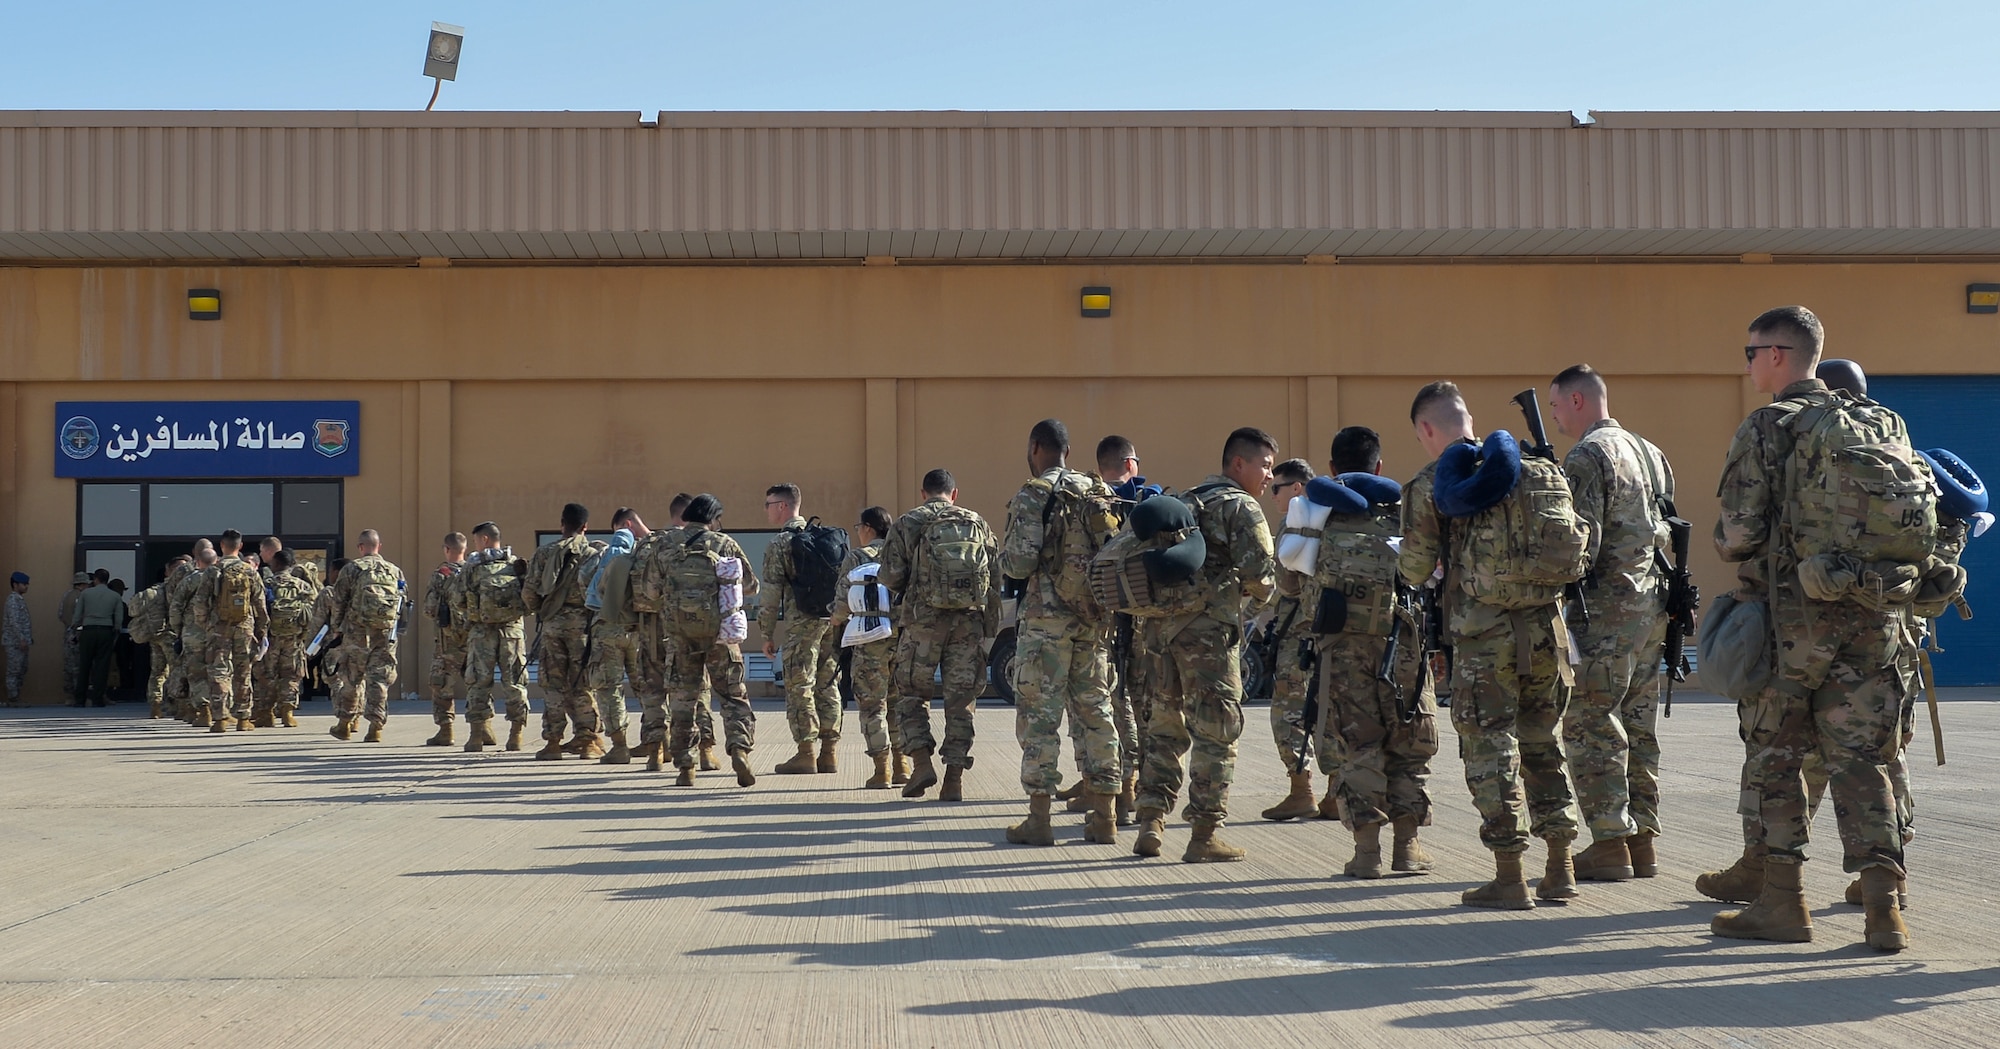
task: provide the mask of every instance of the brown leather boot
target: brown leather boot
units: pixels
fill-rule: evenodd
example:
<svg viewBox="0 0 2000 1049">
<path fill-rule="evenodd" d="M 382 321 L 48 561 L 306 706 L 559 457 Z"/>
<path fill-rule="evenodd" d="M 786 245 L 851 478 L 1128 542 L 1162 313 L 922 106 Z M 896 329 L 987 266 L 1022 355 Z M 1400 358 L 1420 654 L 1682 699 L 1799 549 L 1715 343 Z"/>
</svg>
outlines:
<svg viewBox="0 0 2000 1049">
<path fill-rule="evenodd" d="M 1802 886 L 1802 865 L 1794 857 L 1766 854 L 1762 859 L 1763 876 L 1757 901 L 1742 911 L 1720 913 L 1711 920 L 1711 930 L 1714 935 L 1727 938 L 1803 943 L 1813 939 L 1812 922 Z"/>
<path fill-rule="evenodd" d="M 523 749 L 523 739 L 525 727 L 525 720 L 510 721 L 510 729 L 507 741 L 504 749 L 511 752 L 517 752 Z"/>
<path fill-rule="evenodd" d="M 911 763 L 909 757 L 902 752 L 899 746 L 891 747 L 893 773 L 891 779 L 891 785 L 903 785 L 908 783 L 911 772 Z"/>
<path fill-rule="evenodd" d="M 1626 843 L 1630 854 L 1635 878 L 1645 879 L 1657 877 L 1657 863 L 1655 845 L 1656 835 L 1641 832 L 1627 839 Z"/>
<path fill-rule="evenodd" d="M 1419 822 L 1416 817 L 1406 816 L 1393 820 L 1392 871 L 1404 873 L 1422 873 L 1433 869 L 1433 859 L 1419 841 Z"/>
<path fill-rule="evenodd" d="M 865 788 L 876 789 L 884 789 L 890 786 L 891 773 L 890 768 L 891 755 L 886 750 L 873 756 L 874 766 L 874 773 L 864 784 Z"/>
<path fill-rule="evenodd" d="M 425 746 L 442 747 L 447 747 L 454 744 L 454 722 L 448 719 L 438 722 L 438 733 L 425 741 Z"/>
<path fill-rule="evenodd" d="M 1636 876 L 1628 843 L 1630 839 L 1621 837 L 1594 842 L 1581 853 L 1574 856 L 1573 865 L 1576 880 L 1585 881 L 1623 882 Z"/>
<path fill-rule="evenodd" d="M 1579 895 L 1570 850 L 1570 843 L 1551 839 L 1547 844 L 1547 859 L 1544 876 L 1537 886 L 1536 897 L 1542 900 L 1565 900 L 1575 898 Z"/>
<path fill-rule="evenodd" d="M 1141 828 L 1133 847 L 1134 854 L 1147 857 L 1157 857 L 1161 855 L 1163 845 L 1164 823 L 1164 810 L 1142 806 L 1136 813 Z"/>
<path fill-rule="evenodd" d="M 345 717 L 337 717 L 335 722 L 329 730 L 329 734 L 335 739 L 345 741 L 351 738 L 354 726 L 353 721 Z"/>
<path fill-rule="evenodd" d="M 706 743 L 699 746 L 699 757 L 698 761 L 699 767 L 702 771 L 718 771 L 721 767 L 717 757 L 714 743 Z"/>
<path fill-rule="evenodd" d="M 963 771 L 962 767 L 948 767 L 945 771 L 939 790 L 937 801 L 946 802 L 958 802 L 963 800 L 962 779 Z"/>
<path fill-rule="evenodd" d="M 1135 774 L 1123 777 L 1121 791 L 1117 796 L 1115 803 L 1115 818 L 1118 826 L 1132 826 L 1136 821 L 1136 786 L 1137 778 Z"/>
<path fill-rule="evenodd" d="M 381 743 L 382 739 L 383 721 L 370 719 L 368 729 L 363 738 L 364 743 Z"/>
<path fill-rule="evenodd" d="M 1872 866 L 1861 870 L 1859 880 L 1862 890 L 1866 944 L 1879 951 L 1902 951 L 1910 945 L 1910 936 L 1901 914 L 1899 884 L 1901 880 L 1891 868 Z"/>
<path fill-rule="evenodd" d="M 545 746 L 533 756 L 537 760 L 560 760 L 565 753 L 560 734 L 545 736 Z"/>
<path fill-rule="evenodd" d="M 796 753 L 790 758 L 774 767 L 774 773 L 785 775 L 812 774 L 818 770 L 812 741 L 798 742 Z"/>
<path fill-rule="evenodd" d="M 1118 795 L 1093 793 L 1088 794 L 1091 806 L 1085 820 L 1085 841 L 1092 844 L 1119 845 L 1114 807 Z"/>
<path fill-rule="evenodd" d="M 1053 846 L 1055 842 L 1051 820 L 1051 797 L 1046 794 L 1034 794 L 1029 796 L 1029 813 L 1027 819 L 1006 829 L 1005 838 L 1009 843 L 1026 845 Z"/>
<path fill-rule="evenodd" d="M 580 738 L 585 742 L 579 756 L 584 760 L 601 759 L 606 753 L 602 737 L 595 732 L 591 732 Z"/>
<path fill-rule="evenodd" d="M 1273 821 L 1285 821 L 1313 816 L 1317 810 L 1317 801 L 1314 790 L 1312 774 L 1308 771 L 1290 774 L 1290 791 L 1284 799 L 1261 813 L 1263 819 Z"/>
<path fill-rule="evenodd" d="M 938 782 L 938 775 L 929 749 L 910 755 L 915 762 L 915 766 L 902 793 L 905 798 L 919 798 L 932 786 Z"/>
<path fill-rule="evenodd" d="M 1370 824 L 1354 828 L 1353 835 L 1355 846 L 1354 857 L 1343 867 L 1343 875 L 1363 879 L 1381 879 L 1384 873 L 1380 843 L 1381 824 Z"/>
<path fill-rule="evenodd" d="M 489 722 L 484 720 L 468 722 L 468 739 L 463 748 L 466 753 L 480 753 L 484 748 L 497 745 L 497 741 L 492 733 Z"/>
<path fill-rule="evenodd" d="M 1234 846 L 1217 836 L 1218 825 L 1213 823 L 1191 824 L 1191 838 L 1181 860 L 1187 863 L 1232 862 L 1243 860 L 1247 854 L 1243 849 Z"/>
<path fill-rule="evenodd" d="M 1522 853 L 1494 853 L 1496 876 L 1491 883 L 1464 892 L 1460 898 L 1463 905 L 1482 908 L 1512 910 L 1533 910 L 1535 904 L 1528 891 L 1523 872 Z"/>
<path fill-rule="evenodd" d="M 1696 877 L 1695 886 L 1703 895 L 1722 902 L 1753 903 L 1761 898 L 1764 885 L 1766 849 L 1761 845 L 1747 846 L 1742 856 L 1727 869 L 1706 872 Z"/>
<path fill-rule="evenodd" d="M 733 770 L 736 774 L 738 787 L 752 787 L 757 781 L 747 757 L 747 753 L 732 752 L 731 757 Z"/>
<path fill-rule="evenodd" d="M 827 774 L 836 773 L 838 769 L 837 760 L 837 740 L 821 738 L 815 768 L 818 773 Z"/>
<path fill-rule="evenodd" d="M 626 731 L 614 731 L 609 734 L 612 745 L 599 759 L 601 764 L 612 765 L 619 765 L 630 764 L 632 760 L 632 754 L 629 746 Z"/>
</svg>

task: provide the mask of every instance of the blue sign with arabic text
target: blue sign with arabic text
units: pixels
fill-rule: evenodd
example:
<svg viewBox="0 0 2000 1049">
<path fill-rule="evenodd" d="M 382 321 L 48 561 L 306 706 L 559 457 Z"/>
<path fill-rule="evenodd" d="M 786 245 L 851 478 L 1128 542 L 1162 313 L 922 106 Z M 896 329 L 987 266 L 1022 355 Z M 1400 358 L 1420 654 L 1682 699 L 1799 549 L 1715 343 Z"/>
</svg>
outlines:
<svg viewBox="0 0 2000 1049">
<path fill-rule="evenodd" d="M 151 478 L 250 478 L 356 476 L 359 472 L 359 401 L 68 401 L 56 403 L 55 476 L 100 479 Z"/>
</svg>

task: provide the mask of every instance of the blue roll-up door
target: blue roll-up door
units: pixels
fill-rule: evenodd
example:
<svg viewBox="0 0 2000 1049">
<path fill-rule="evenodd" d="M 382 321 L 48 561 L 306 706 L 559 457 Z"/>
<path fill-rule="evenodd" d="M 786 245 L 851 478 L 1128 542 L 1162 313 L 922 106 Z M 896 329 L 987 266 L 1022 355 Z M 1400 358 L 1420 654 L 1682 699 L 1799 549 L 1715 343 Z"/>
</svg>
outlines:
<svg viewBox="0 0 2000 1049">
<path fill-rule="evenodd" d="M 1870 376 L 1869 395 L 1903 415 L 1917 449 L 1947 448 L 1966 461 L 1992 489 L 2000 480 L 2000 455 L 1994 455 L 1996 425 L 2000 425 L 2000 376 Z M 1977 618 L 1961 622 L 1956 611 L 1948 611 L 1938 622 L 1938 642 L 1945 651 L 1934 657 L 1937 680 L 1942 687 L 2000 684 L 2000 527 L 1969 543 L 1961 561 L 1970 576 L 1966 596 Z"/>
</svg>

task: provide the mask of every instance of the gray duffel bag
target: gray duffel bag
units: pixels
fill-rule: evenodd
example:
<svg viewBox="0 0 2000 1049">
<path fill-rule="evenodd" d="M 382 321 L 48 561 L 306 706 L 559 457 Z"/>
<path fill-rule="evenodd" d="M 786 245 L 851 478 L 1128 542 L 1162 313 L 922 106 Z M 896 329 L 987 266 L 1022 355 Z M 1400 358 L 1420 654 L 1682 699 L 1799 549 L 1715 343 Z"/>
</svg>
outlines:
<svg viewBox="0 0 2000 1049">
<path fill-rule="evenodd" d="M 1768 604 L 1761 600 L 1741 600 L 1733 593 L 1725 593 L 1716 598 L 1701 621 L 1698 649 L 1700 682 L 1705 689 L 1737 701 L 1752 699 L 1770 683 L 1772 676 L 1772 628 Z"/>
</svg>

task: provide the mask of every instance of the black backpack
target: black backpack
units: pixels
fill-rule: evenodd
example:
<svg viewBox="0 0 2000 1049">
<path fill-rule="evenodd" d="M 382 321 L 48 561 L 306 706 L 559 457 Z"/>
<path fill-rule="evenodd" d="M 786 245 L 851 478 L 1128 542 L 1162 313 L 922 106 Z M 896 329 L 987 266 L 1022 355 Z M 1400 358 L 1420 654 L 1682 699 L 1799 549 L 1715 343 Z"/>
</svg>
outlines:
<svg viewBox="0 0 2000 1049">
<path fill-rule="evenodd" d="M 817 618 L 829 618 L 840 589 L 839 568 L 849 552 L 849 537 L 844 529 L 821 525 L 817 516 L 808 520 L 806 527 L 791 537 L 792 587 L 795 601 L 802 613 Z"/>
</svg>

